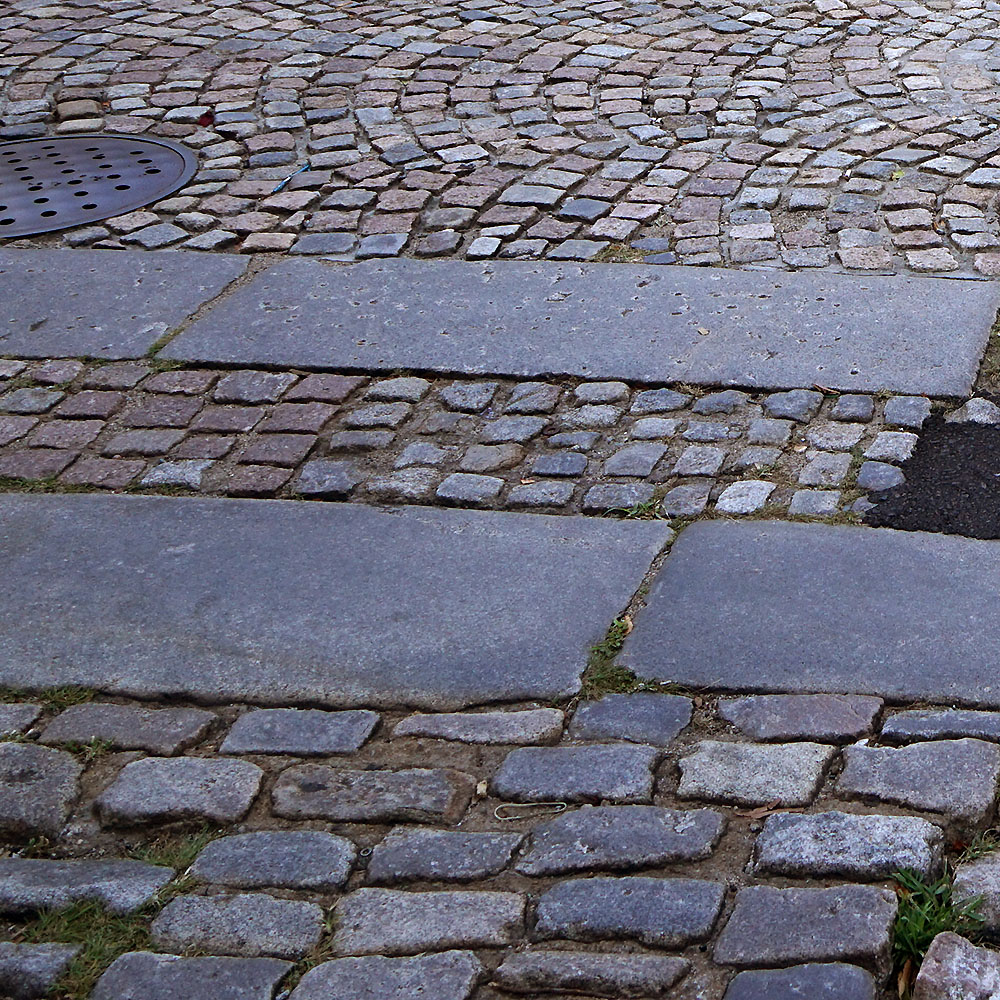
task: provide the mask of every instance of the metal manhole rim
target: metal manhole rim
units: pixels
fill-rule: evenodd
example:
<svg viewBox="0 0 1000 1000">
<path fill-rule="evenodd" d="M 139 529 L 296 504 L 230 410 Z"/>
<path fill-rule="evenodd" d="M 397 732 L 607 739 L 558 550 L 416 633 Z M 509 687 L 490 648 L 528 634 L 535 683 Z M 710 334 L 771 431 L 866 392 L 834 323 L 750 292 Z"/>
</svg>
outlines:
<svg viewBox="0 0 1000 1000">
<path fill-rule="evenodd" d="M 198 152 L 177 142 L 158 137 L 110 132 L 83 133 L 66 136 L 41 136 L 0 142 L 0 152 L 11 147 L 24 148 L 42 144 L 54 144 L 115 141 L 149 147 L 154 146 L 168 151 L 179 158 L 179 172 L 170 183 L 138 191 L 132 196 L 106 206 L 93 215 L 64 217 L 7 232 L 0 230 L 0 242 L 66 230 L 95 223 L 145 207 L 167 197 L 186 185 L 199 169 Z M 54 188 L 45 189 L 44 184 L 33 192 L 44 194 Z M 4 185 L 0 182 L 0 198 L 3 198 Z"/>
</svg>

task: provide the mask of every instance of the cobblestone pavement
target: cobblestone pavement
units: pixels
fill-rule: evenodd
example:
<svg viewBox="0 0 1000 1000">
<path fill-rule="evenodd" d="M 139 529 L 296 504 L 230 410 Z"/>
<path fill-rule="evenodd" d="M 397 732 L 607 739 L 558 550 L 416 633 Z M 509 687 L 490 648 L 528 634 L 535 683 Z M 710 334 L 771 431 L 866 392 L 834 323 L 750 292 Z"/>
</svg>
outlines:
<svg viewBox="0 0 1000 1000">
<path fill-rule="evenodd" d="M 226 495 L 417 503 L 627 516 L 695 517 L 703 512 L 838 517 L 864 512 L 870 505 L 864 493 L 884 491 L 904 481 L 902 470 L 930 413 L 956 409 L 920 396 L 825 395 L 813 389 L 756 395 L 736 390 L 707 392 L 689 387 L 631 387 L 622 382 L 545 382 L 482 378 L 459 380 L 177 367 L 159 370 L 140 362 L 101 364 L 67 360 L 0 362 L 0 481 L 10 486 L 42 482 L 54 488 L 155 491 L 166 489 Z M 994 419 L 992 403 L 979 401 L 956 413 L 956 418 Z"/>
<path fill-rule="evenodd" d="M 200 151 L 203 168 L 189 187 L 147 210 L 36 241 L 45 245 L 221 248 L 322 254 L 347 259 L 405 254 L 475 258 L 640 259 L 662 262 L 1000 274 L 1000 235 L 993 200 L 1000 181 L 996 69 L 1000 14 L 988 3 L 837 0 L 744 4 L 715 0 L 673 0 L 669 3 L 467 2 L 200 2 L 169 0 L 152 8 L 119 0 L 13 0 L 0 13 L 0 139 L 107 131 L 175 137 Z"/>
<path fill-rule="evenodd" d="M 67 690 L 0 704 L 0 830 L 17 849 L 0 860 L 0 908 L 11 943 L 0 945 L 0 987 L 35 977 L 36 997 L 71 963 L 75 946 L 53 947 L 61 925 L 36 921 L 38 910 L 99 902 L 131 929 L 125 956 L 106 955 L 95 999 L 181 995 L 191 1000 L 281 995 L 299 1000 L 431 995 L 443 1000 L 549 994 L 710 1000 L 804 995 L 863 1000 L 884 995 L 897 900 L 887 880 L 901 868 L 933 879 L 991 819 L 1000 769 L 1000 713 L 886 706 L 878 698 L 842 695 L 714 697 L 660 691 L 593 695 L 560 705 L 514 704 L 448 715 L 95 701 Z M 989 929 L 998 930 L 997 860 L 957 861 L 959 893 L 987 892 Z M 81 975 L 83 951 L 70 971 Z"/>
</svg>

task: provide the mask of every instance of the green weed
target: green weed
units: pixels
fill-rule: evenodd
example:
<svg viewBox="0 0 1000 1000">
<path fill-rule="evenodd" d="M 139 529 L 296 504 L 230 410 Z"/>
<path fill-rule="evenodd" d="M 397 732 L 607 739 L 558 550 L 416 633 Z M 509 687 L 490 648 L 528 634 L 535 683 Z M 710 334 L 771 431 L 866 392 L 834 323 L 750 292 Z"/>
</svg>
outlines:
<svg viewBox="0 0 1000 1000">
<path fill-rule="evenodd" d="M 955 900 L 950 873 L 929 883 L 918 873 L 908 868 L 893 875 L 897 884 L 898 906 L 893 939 L 893 955 L 901 996 L 906 994 L 933 939 L 940 933 L 948 931 L 973 939 L 978 936 L 984 918 L 978 913 L 982 899 Z"/>
</svg>

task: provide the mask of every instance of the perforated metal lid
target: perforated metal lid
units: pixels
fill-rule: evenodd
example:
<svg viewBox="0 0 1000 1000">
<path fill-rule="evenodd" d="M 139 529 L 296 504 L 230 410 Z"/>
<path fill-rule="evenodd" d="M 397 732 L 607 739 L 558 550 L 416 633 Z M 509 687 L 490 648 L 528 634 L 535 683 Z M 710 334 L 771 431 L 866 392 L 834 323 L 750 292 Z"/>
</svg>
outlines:
<svg viewBox="0 0 1000 1000">
<path fill-rule="evenodd" d="M 182 187 L 197 170 L 197 157 L 190 149 L 165 140 L 108 134 L 30 139 L 0 144 L 0 239 L 50 232 L 99 221 L 149 205 Z"/>
</svg>

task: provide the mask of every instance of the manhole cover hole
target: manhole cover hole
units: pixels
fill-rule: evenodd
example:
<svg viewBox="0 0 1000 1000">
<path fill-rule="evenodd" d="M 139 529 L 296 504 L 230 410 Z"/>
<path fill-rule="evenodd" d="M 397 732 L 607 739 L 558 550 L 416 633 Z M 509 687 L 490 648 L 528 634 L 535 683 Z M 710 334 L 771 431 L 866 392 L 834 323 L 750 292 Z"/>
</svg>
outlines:
<svg viewBox="0 0 1000 1000">
<path fill-rule="evenodd" d="M 185 184 L 197 169 L 196 155 L 184 147 L 162 140 L 103 134 L 58 138 L 41 138 L 0 144 L 0 239 L 49 232 L 105 219 L 151 204 Z"/>
</svg>

